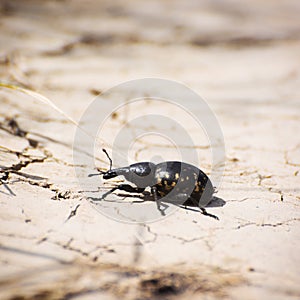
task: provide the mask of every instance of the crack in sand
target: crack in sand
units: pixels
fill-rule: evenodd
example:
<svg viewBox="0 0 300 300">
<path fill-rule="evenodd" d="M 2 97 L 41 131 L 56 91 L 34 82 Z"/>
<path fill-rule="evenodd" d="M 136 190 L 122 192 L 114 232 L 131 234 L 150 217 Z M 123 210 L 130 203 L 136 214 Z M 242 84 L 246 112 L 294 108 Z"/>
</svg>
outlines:
<svg viewBox="0 0 300 300">
<path fill-rule="evenodd" d="M 250 222 L 250 221 L 244 224 L 238 225 L 237 227 L 231 228 L 235 230 L 250 226 L 265 227 L 277 227 L 285 225 L 287 225 L 292 222 L 300 221 L 300 218 L 293 218 L 291 219 L 287 219 L 289 220 L 282 221 L 275 223 L 264 223 Z"/>
<path fill-rule="evenodd" d="M 69 215 L 65 221 L 65 222 L 69 221 L 72 217 L 76 216 L 78 208 L 79 208 L 81 204 L 80 203 L 76 205 L 74 209 L 72 209 Z"/>
<path fill-rule="evenodd" d="M 39 141 L 31 139 L 27 137 L 29 132 L 22 129 L 19 125 L 16 120 L 12 118 L 13 119 L 6 119 L 4 123 L 0 123 L 0 129 L 4 130 L 10 134 L 28 140 L 29 146 L 20 151 L 13 150 L 6 147 L 1 146 L 2 150 L 9 153 L 14 154 L 19 158 L 25 158 L 25 160 L 21 160 L 17 163 L 13 164 L 10 166 L 2 166 L 0 172 L 3 174 L 1 178 L 1 184 L 4 184 L 10 195 L 16 196 L 15 195 L 9 186 L 8 188 L 10 173 L 20 176 L 19 181 L 25 182 L 32 185 L 47 189 L 55 193 L 55 196 L 51 199 L 58 200 L 63 199 L 67 199 L 71 198 L 71 191 L 62 191 L 55 187 L 53 187 L 53 184 L 48 182 L 46 178 L 21 172 L 20 171 L 32 164 L 39 163 L 43 163 L 49 160 L 52 160 L 58 163 L 62 163 L 68 166 L 74 166 L 59 159 L 55 158 L 51 152 L 41 145 Z M 33 148 L 38 149 L 43 153 L 43 157 L 37 157 L 32 155 L 26 154 L 26 151 Z"/>
</svg>

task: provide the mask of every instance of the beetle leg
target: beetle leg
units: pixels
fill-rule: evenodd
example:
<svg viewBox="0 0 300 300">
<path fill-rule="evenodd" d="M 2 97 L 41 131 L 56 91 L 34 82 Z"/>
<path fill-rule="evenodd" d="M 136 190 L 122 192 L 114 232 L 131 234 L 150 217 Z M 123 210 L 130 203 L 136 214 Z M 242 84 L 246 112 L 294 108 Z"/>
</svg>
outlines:
<svg viewBox="0 0 300 300">
<path fill-rule="evenodd" d="M 211 217 L 217 220 L 219 220 L 219 218 L 215 215 L 209 213 L 204 209 L 206 208 L 200 207 L 199 208 L 202 212 L 203 215 Z"/>
<path fill-rule="evenodd" d="M 207 212 L 204 207 L 199 206 L 199 204 L 196 200 L 191 197 L 190 196 L 188 200 L 190 200 L 197 206 L 198 206 L 201 211 L 203 215 L 211 217 L 217 220 L 218 220 L 220 219 L 216 216 Z"/>
<path fill-rule="evenodd" d="M 165 216 L 165 212 L 161 207 L 161 203 L 158 197 L 157 193 L 157 189 L 154 185 L 152 188 L 151 186 L 151 192 L 157 205 L 157 208 L 163 216 Z"/>
<path fill-rule="evenodd" d="M 117 187 L 115 187 L 113 188 L 107 192 L 103 194 L 99 200 L 102 200 L 106 198 L 106 196 L 112 193 L 119 188 Z"/>
<path fill-rule="evenodd" d="M 132 187 L 131 185 L 125 184 L 121 184 L 116 187 L 113 188 L 104 194 L 102 196 L 100 199 L 101 200 L 105 199 L 107 195 L 108 195 L 112 193 L 116 190 L 120 190 L 125 191 L 131 193 L 141 193 L 146 189 L 144 188 Z"/>
<path fill-rule="evenodd" d="M 146 189 L 144 188 L 134 187 L 130 185 L 126 184 L 120 184 L 117 188 L 117 189 L 131 193 L 141 193 Z"/>
<path fill-rule="evenodd" d="M 176 196 L 176 200 L 179 201 L 185 201 L 181 204 L 180 204 L 183 208 L 188 209 L 186 204 L 184 204 L 188 201 L 192 202 L 194 205 L 200 209 L 203 215 L 211 217 L 218 220 L 220 219 L 216 216 L 207 212 L 204 207 L 199 206 L 199 205 L 198 201 L 191 197 L 186 194 L 179 194 L 177 195 Z"/>
</svg>

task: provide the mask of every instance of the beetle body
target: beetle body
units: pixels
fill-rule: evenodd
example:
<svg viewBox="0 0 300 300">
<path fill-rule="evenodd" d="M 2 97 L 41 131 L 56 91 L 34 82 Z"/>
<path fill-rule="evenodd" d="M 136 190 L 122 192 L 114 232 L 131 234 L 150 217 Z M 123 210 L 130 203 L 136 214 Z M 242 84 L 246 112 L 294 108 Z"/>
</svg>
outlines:
<svg viewBox="0 0 300 300">
<path fill-rule="evenodd" d="M 204 208 L 211 200 L 214 192 L 214 189 L 210 180 L 206 174 L 198 168 L 192 165 L 183 162 L 175 161 L 169 161 L 156 164 L 149 162 L 141 162 L 129 165 L 131 166 L 112 169 L 112 161 L 105 149 L 103 150 L 110 161 L 110 169 L 107 171 L 101 171 L 100 175 L 103 175 L 103 179 L 110 179 L 119 176 L 124 176 L 126 180 L 135 185 L 121 184 L 113 188 L 102 196 L 102 200 L 109 194 L 118 189 L 121 190 L 134 193 L 142 193 L 146 187 L 150 187 L 155 201 L 156 201 L 158 210 L 164 215 L 164 211 L 161 207 L 161 202 L 166 202 L 186 206 L 198 206 L 203 214 L 219 219 L 217 217 L 206 212 Z M 90 174 L 90 176 L 97 175 L 99 174 Z"/>
<path fill-rule="evenodd" d="M 198 168 L 192 165 L 183 162 L 175 161 L 169 161 L 157 164 L 149 162 L 141 162 L 133 164 L 129 166 L 110 170 L 104 173 L 103 174 L 103 179 L 108 179 L 123 175 L 127 181 L 132 183 L 140 190 L 150 187 L 157 191 L 158 196 L 165 198 L 165 202 L 172 202 L 183 205 L 190 205 L 195 206 L 195 203 L 205 206 L 212 198 L 214 189 L 210 180 L 206 174 Z M 173 202 L 171 197 L 166 197 L 173 190 Z"/>
</svg>

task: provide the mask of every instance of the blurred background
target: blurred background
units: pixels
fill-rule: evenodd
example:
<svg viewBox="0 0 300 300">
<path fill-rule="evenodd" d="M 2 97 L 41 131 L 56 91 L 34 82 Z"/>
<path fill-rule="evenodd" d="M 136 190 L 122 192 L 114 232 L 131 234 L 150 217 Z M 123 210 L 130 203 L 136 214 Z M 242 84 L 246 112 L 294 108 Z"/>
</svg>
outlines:
<svg viewBox="0 0 300 300">
<path fill-rule="evenodd" d="M 265 115 L 269 103 L 296 105 L 295 98 L 299 98 L 299 53 L 300 23 L 299 19 L 300 3 L 296 0 L 281 1 L 273 0 L 247 2 L 231 0 L 189 1 L 98 1 L 92 0 L 84 1 L 74 0 L 54 1 L 14 0 L 10 1 L 0 0 L 0 77 L 25 87 L 40 91 L 51 98 L 60 107 L 68 113 L 77 118 L 95 94 L 127 80 L 146 77 L 155 77 L 166 78 L 182 82 L 199 93 L 222 118 L 230 111 L 230 117 L 251 121 Z M 227 108 L 218 106 L 222 102 Z M 292 113 L 285 105 L 284 109 Z M 77 103 L 73 107 L 69 103 Z"/>
<path fill-rule="evenodd" d="M 187 1 L 103 1 L 89 0 L 85 1 L 73 0 L 54 1 L 14 0 L 10 1 L 0 0 L 1 30 L 0 42 L 1 76 L 7 76 L 25 86 L 30 87 L 55 89 L 73 87 L 71 89 L 91 86 L 106 88 L 112 84 L 129 79 L 150 76 L 170 77 L 201 88 L 202 86 L 220 88 L 222 84 L 228 89 L 234 84 L 244 84 L 250 75 L 255 80 L 280 79 L 281 69 L 274 73 L 273 64 L 278 64 L 277 68 L 281 68 L 280 56 L 295 56 L 294 48 L 298 43 L 300 35 L 300 24 L 299 17 L 300 5 L 298 0 L 281 1 L 273 0 L 260 1 L 256 0 L 249 2 L 231 0 Z M 282 46 L 289 47 L 284 52 Z M 293 77 L 294 73 L 285 75 Z"/>
</svg>

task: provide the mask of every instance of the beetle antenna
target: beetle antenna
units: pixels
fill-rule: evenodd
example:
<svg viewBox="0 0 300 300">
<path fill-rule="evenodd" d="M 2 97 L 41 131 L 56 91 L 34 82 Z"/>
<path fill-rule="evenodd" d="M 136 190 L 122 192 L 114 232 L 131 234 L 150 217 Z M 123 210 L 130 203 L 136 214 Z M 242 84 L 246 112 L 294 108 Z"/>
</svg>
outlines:
<svg viewBox="0 0 300 300">
<path fill-rule="evenodd" d="M 106 155 L 110 162 L 110 169 L 109 170 L 113 169 L 112 168 L 112 160 L 106 150 L 103 148 L 102 150 Z"/>
</svg>

